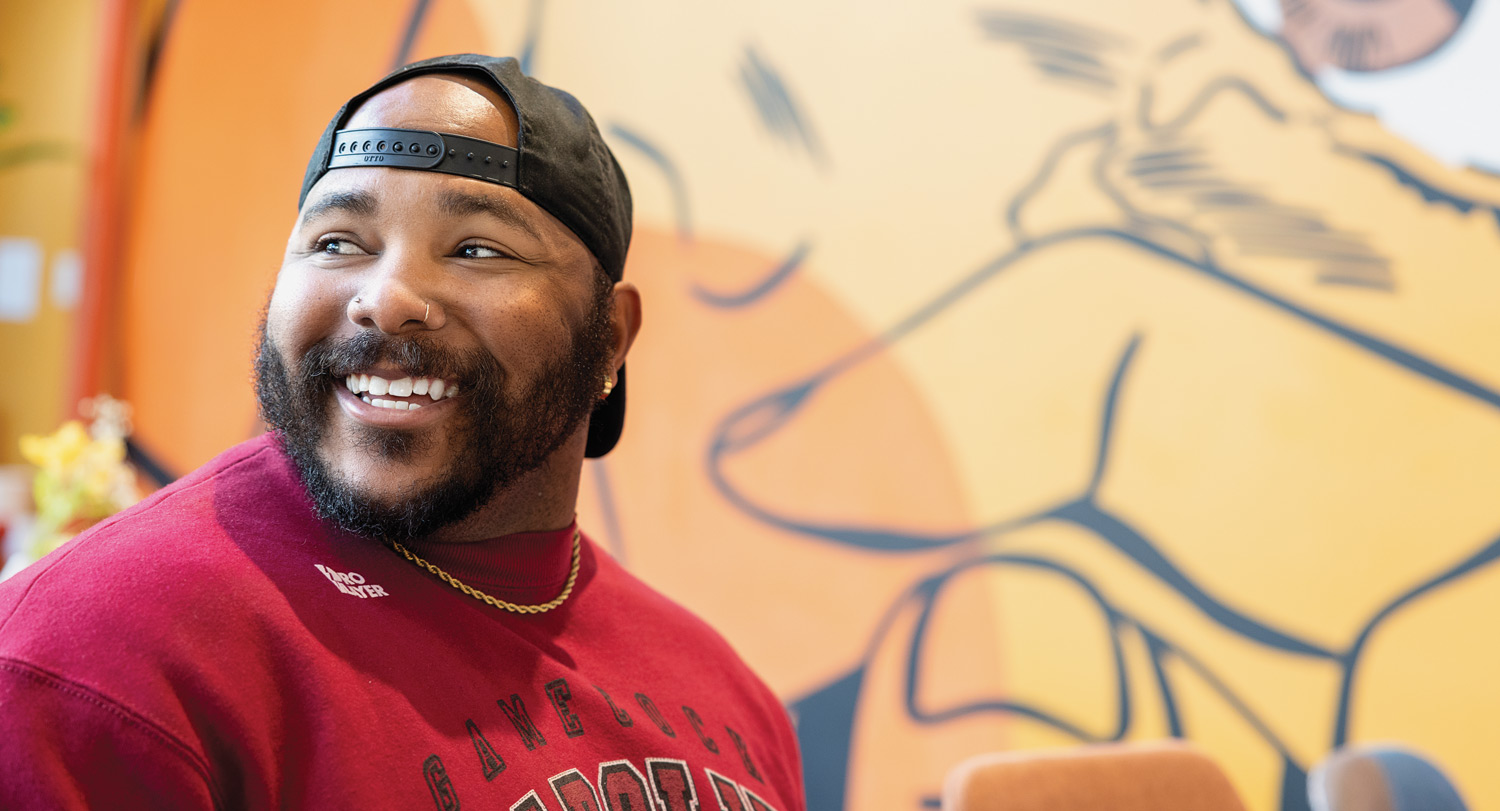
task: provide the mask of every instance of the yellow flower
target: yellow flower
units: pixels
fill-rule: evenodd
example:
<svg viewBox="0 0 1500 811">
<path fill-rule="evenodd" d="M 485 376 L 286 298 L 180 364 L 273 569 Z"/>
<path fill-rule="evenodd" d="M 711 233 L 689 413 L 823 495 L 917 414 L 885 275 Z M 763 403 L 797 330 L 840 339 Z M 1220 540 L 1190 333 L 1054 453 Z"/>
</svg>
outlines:
<svg viewBox="0 0 1500 811">
<path fill-rule="evenodd" d="M 45 470 L 62 470 L 72 465 L 91 443 L 87 430 L 81 422 L 75 420 L 66 422 L 50 436 L 22 435 L 20 442 L 22 455 L 29 461 Z"/>
<path fill-rule="evenodd" d="M 139 500 L 134 473 L 125 463 L 126 451 L 123 439 L 112 434 L 94 440 L 81 422 L 70 420 L 49 436 L 26 435 L 21 438 L 21 450 L 24 457 L 38 467 L 32 488 L 38 516 L 33 552 L 36 558 L 50 551 L 81 530 Z"/>
</svg>

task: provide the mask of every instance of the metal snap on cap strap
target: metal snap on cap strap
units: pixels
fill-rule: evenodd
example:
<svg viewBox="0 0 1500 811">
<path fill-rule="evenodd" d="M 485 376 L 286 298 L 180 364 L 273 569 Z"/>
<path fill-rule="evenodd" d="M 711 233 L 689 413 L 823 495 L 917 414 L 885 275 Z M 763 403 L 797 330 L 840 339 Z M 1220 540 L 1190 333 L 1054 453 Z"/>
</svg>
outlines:
<svg viewBox="0 0 1500 811">
<path fill-rule="evenodd" d="M 341 129 L 335 133 L 327 168 L 382 167 L 416 169 L 458 175 L 515 188 L 517 183 L 518 151 L 511 147 L 464 136 L 428 131 L 393 128 Z"/>
</svg>

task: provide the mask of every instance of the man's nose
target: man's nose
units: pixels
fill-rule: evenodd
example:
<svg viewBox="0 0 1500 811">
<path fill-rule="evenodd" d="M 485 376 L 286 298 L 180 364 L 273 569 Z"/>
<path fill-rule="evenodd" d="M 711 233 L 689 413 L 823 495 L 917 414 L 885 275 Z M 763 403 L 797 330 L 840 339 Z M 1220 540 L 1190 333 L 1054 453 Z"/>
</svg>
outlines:
<svg viewBox="0 0 1500 811">
<path fill-rule="evenodd" d="M 392 251 L 383 255 L 374 270 L 358 287 L 358 291 L 348 306 L 347 317 L 357 325 L 393 335 L 440 327 L 446 317 L 441 301 L 441 271 L 432 260 Z"/>
</svg>

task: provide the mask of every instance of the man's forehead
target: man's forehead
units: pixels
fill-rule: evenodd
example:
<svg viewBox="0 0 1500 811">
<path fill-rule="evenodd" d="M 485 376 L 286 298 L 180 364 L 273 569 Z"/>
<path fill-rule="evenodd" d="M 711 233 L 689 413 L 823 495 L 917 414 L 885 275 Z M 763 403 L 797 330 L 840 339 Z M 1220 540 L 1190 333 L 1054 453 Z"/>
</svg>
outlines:
<svg viewBox="0 0 1500 811">
<path fill-rule="evenodd" d="M 500 91 L 481 79 L 460 74 L 441 73 L 420 75 L 385 89 L 365 101 L 343 124 L 346 129 L 389 127 L 427 130 L 462 135 L 514 147 L 518 145 L 518 123 L 513 109 Z"/>
<path fill-rule="evenodd" d="M 324 216 L 342 214 L 368 219 L 394 215 L 400 218 L 414 210 L 413 206 L 426 209 L 440 217 L 439 221 L 454 222 L 471 215 L 485 215 L 520 229 L 539 241 L 548 241 L 543 232 L 550 226 L 567 233 L 575 243 L 578 239 L 543 210 L 511 189 L 474 181 L 400 169 L 358 168 L 330 172 L 315 185 L 299 215 L 299 223 L 310 223 Z M 403 194 L 392 201 L 386 194 L 393 190 L 393 184 L 381 174 L 398 171 L 406 183 L 421 186 L 419 195 Z"/>
</svg>

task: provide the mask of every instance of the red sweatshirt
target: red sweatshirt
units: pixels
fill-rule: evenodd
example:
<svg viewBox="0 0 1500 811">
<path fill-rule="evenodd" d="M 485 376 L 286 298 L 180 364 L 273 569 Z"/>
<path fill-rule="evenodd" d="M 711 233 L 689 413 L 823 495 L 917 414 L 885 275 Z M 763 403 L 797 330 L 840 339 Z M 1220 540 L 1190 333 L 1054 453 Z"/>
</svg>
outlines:
<svg viewBox="0 0 1500 811">
<path fill-rule="evenodd" d="M 400 808 L 625 811 L 801 811 L 804 803 L 795 737 L 779 702 L 713 630 L 627 573 L 585 539 L 576 589 L 560 608 L 537 616 L 507 613 L 468 597 L 376 542 L 336 532 L 318 521 L 291 465 L 271 438 L 240 444 L 189 476 L 77 538 L 0 586 L 0 808 Z M 557 595 L 570 569 L 572 528 L 457 545 L 412 548 L 462 581 L 512 603 L 541 603 Z"/>
</svg>

